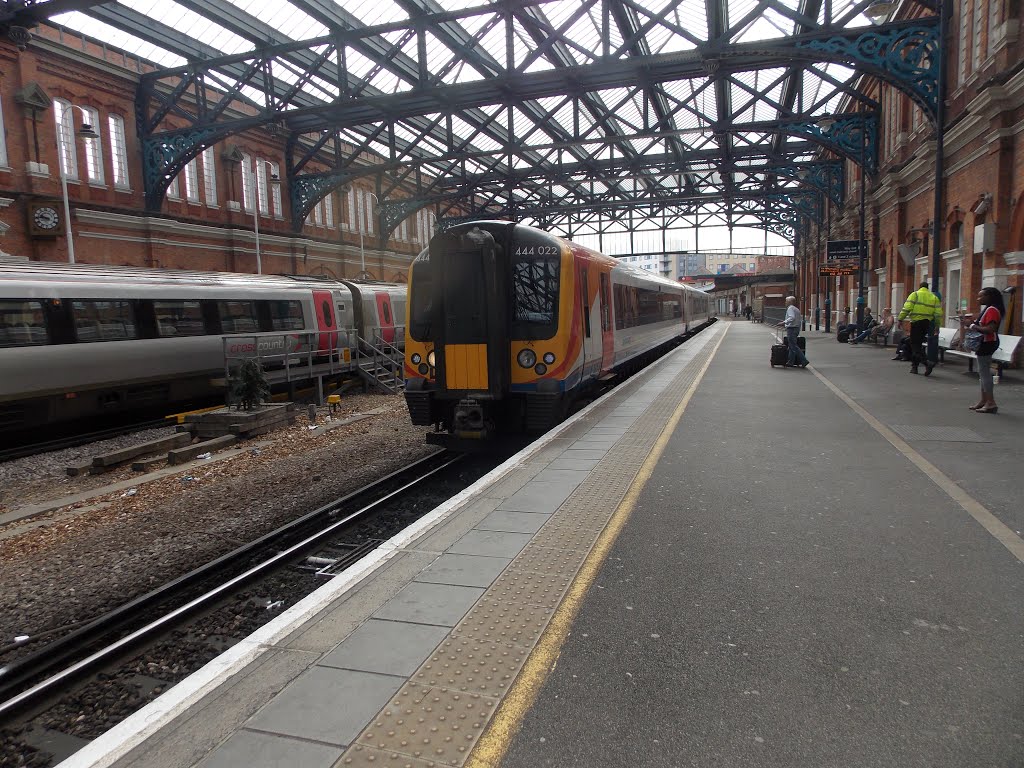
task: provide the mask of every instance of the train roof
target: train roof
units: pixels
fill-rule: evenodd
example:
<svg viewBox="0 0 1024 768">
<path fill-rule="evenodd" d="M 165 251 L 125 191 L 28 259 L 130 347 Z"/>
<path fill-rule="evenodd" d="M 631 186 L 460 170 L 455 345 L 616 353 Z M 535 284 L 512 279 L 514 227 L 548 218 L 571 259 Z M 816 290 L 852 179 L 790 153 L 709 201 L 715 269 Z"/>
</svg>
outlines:
<svg viewBox="0 0 1024 768">
<path fill-rule="evenodd" d="M 374 281 L 339 279 L 318 275 L 256 274 L 132 267 L 109 265 L 72 264 L 30 261 L 0 263 L 0 280 L 65 282 L 140 283 L 165 286 L 184 285 L 222 286 L 226 287 L 293 288 L 298 284 L 320 285 L 326 287 L 340 287 L 347 284 L 361 286 L 400 287 L 399 284 Z"/>
</svg>

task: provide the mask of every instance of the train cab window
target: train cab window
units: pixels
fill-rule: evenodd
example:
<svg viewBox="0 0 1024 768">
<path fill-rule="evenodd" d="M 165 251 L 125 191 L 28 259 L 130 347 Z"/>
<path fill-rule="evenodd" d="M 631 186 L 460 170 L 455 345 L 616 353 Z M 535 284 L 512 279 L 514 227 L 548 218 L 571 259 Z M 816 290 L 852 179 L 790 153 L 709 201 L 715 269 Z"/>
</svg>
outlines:
<svg viewBox="0 0 1024 768">
<path fill-rule="evenodd" d="M 76 336 L 79 342 L 97 342 L 126 340 L 138 338 L 134 315 L 134 309 L 130 301 L 118 300 L 73 300 L 72 311 Z"/>
<path fill-rule="evenodd" d="M 0 348 L 44 345 L 49 343 L 43 305 L 40 301 L 0 300 Z"/>
<path fill-rule="evenodd" d="M 531 248 L 529 254 L 516 253 L 512 265 L 512 336 L 518 339 L 539 339 L 552 338 L 557 328 L 557 321 L 560 269 L 561 264 L 560 253 L 555 245 Z"/>
<path fill-rule="evenodd" d="M 419 341 L 431 340 L 433 307 L 433 278 L 431 264 L 422 256 L 413 262 L 410 281 L 411 287 L 410 291 L 409 332 L 412 338 Z"/>
<path fill-rule="evenodd" d="M 269 307 L 272 331 L 301 330 L 305 327 L 301 303 L 298 301 L 272 300 L 268 302 Z M 328 303 L 325 310 L 325 314 L 329 313 L 330 308 Z"/>
<path fill-rule="evenodd" d="M 260 328 L 254 301 L 218 301 L 218 310 L 221 320 L 222 332 L 226 334 L 237 333 L 250 333 L 259 332 Z"/>
<path fill-rule="evenodd" d="M 162 337 L 173 337 L 205 335 L 205 328 L 200 300 L 182 300 L 154 300 L 153 305 L 157 323 L 158 335 Z"/>
</svg>

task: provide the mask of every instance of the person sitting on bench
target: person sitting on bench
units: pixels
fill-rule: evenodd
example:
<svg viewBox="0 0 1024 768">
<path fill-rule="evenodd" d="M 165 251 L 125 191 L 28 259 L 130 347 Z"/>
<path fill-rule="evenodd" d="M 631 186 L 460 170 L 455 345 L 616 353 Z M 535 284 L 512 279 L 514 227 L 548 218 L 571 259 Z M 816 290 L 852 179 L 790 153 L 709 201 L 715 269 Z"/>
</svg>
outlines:
<svg viewBox="0 0 1024 768">
<path fill-rule="evenodd" d="M 894 326 L 895 318 L 891 312 L 891 308 L 885 308 L 883 311 L 882 320 L 878 323 L 874 323 L 872 318 L 873 324 L 867 326 L 868 314 L 865 315 L 866 329 L 848 342 L 854 344 L 861 343 L 868 339 L 886 338 Z M 867 314 L 871 310 L 866 310 Z"/>
</svg>

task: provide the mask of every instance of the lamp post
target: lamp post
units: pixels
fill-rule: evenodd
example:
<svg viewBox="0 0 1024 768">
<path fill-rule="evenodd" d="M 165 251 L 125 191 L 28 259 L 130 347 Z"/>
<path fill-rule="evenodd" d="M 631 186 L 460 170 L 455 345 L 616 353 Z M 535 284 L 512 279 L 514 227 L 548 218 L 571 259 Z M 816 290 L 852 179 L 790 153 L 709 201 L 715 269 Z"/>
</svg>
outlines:
<svg viewBox="0 0 1024 768">
<path fill-rule="evenodd" d="M 865 299 L 866 237 L 866 178 L 867 174 L 866 159 L 866 148 L 868 136 L 863 102 L 860 108 L 861 122 L 860 167 L 859 235 L 858 252 L 858 269 L 857 326 L 858 332 L 863 331 L 864 321 Z"/>
<path fill-rule="evenodd" d="M 935 136 L 936 138 L 933 222 L 932 243 L 932 273 L 931 288 L 933 293 L 939 295 L 939 275 L 941 267 L 941 252 L 940 243 L 941 221 L 943 213 L 944 141 L 945 97 L 947 83 L 945 50 L 950 13 L 950 0 L 939 0 L 938 82 L 937 86 Z M 927 359 L 933 363 L 937 362 L 939 355 L 937 331 L 929 335 L 927 346 Z"/>
<path fill-rule="evenodd" d="M 260 207 L 259 193 L 260 189 L 257 179 L 259 168 L 265 165 L 268 173 L 270 188 L 279 188 L 281 183 L 277 174 L 273 172 L 273 164 L 267 159 L 255 158 L 254 166 L 252 172 L 249 176 L 249 183 L 256 189 L 250 188 L 250 196 L 253 202 L 254 227 L 257 274 L 262 274 L 261 249 L 259 225 Z M 270 210 L 270 200 L 267 200 L 268 213 Z"/>
<path fill-rule="evenodd" d="M 364 235 L 364 219 L 359 222 L 360 247 L 361 259 L 361 271 L 364 278 L 366 273 L 365 264 Z M 374 193 L 367 193 L 376 203 L 379 207 L 379 200 Z M 363 218 L 369 218 L 369 216 Z"/>
<path fill-rule="evenodd" d="M 68 252 L 68 263 L 76 263 L 75 257 L 68 188 L 67 183 L 67 170 L 66 165 L 72 161 L 72 156 L 68 149 L 65 133 L 74 125 L 73 110 L 78 109 L 82 112 L 83 118 L 82 126 L 75 134 L 81 138 L 88 139 L 98 139 L 99 135 L 88 121 L 90 117 L 89 112 L 83 107 L 69 103 L 65 109 L 62 105 L 61 121 L 56 130 L 60 155 L 58 164 L 60 169 L 61 182 L 65 221 L 66 237 Z"/>
</svg>

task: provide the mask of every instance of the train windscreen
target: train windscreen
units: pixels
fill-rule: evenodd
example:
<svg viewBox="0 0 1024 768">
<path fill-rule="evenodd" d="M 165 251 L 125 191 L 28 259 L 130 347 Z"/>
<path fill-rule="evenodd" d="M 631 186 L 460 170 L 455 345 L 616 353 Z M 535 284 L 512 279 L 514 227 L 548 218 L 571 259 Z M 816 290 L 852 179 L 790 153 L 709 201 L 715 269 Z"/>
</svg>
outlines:
<svg viewBox="0 0 1024 768">
<path fill-rule="evenodd" d="M 432 269 L 429 261 L 421 257 L 412 264 L 409 298 L 409 332 L 412 338 L 418 341 L 432 341 L 432 330 L 433 296 L 434 290 Z"/>
<path fill-rule="evenodd" d="M 549 339 L 557 332 L 560 263 L 560 249 L 555 245 L 545 244 L 534 246 L 518 246 L 514 252 L 511 268 L 511 285 L 512 313 L 511 336 L 516 339 Z"/>
</svg>

